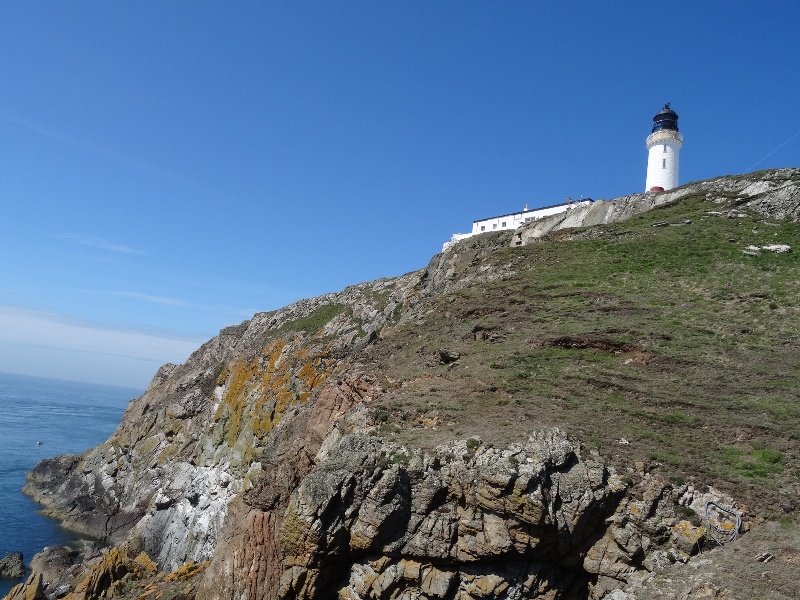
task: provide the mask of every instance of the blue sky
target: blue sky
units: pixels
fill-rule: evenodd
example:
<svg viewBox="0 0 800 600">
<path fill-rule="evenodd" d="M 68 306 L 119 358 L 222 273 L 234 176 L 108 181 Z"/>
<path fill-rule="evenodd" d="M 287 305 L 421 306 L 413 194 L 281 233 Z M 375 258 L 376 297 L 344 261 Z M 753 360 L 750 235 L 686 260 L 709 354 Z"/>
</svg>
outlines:
<svg viewBox="0 0 800 600">
<path fill-rule="evenodd" d="M 469 231 L 473 219 L 560 202 L 566 197 L 611 198 L 643 190 L 647 155 L 644 143 L 653 115 L 669 100 L 681 119 L 681 182 L 766 168 L 800 165 L 799 4 L 791 0 L 760 5 L 750 2 L 434 2 L 430 1 L 198 2 L 5 2 L 0 5 L 0 341 L 0 371 L 100 382 L 143 388 L 163 361 L 180 362 L 221 328 L 298 299 L 421 268 L 453 233 Z"/>
</svg>

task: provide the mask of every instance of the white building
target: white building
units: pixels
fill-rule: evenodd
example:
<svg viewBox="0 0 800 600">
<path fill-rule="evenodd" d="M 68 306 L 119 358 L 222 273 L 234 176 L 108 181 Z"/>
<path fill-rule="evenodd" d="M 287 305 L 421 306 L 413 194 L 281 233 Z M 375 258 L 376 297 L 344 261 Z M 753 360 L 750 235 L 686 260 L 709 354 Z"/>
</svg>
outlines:
<svg viewBox="0 0 800 600">
<path fill-rule="evenodd" d="M 586 199 L 575 201 L 569 199 L 563 203 L 535 209 L 528 209 L 527 204 L 521 212 L 507 214 L 474 221 L 471 233 L 457 233 L 452 235 L 451 239 L 443 244 L 442 252 L 447 250 L 450 246 L 459 241 L 481 233 L 511 229 L 515 229 L 526 223 L 566 211 L 574 207 L 591 203 L 592 199 Z"/>
<path fill-rule="evenodd" d="M 649 152 L 646 181 L 646 191 L 664 191 L 677 187 L 679 179 L 679 153 L 684 139 L 678 131 L 678 116 L 667 103 L 662 110 L 653 117 L 652 133 L 645 140 Z M 474 221 L 471 233 L 454 233 L 450 240 L 443 244 L 443 252 L 457 242 L 481 233 L 518 228 L 526 223 L 566 211 L 574 207 L 592 203 L 591 198 L 574 202 L 569 198 L 565 203 L 529 210 L 526 205 L 522 211 Z"/>
<path fill-rule="evenodd" d="M 679 176 L 679 152 L 682 146 L 683 140 L 677 125 L 678 115 L 672 111 L 667 103 L 663 109 L 653 117 L 653 123 L 652 133 L 646 138 L 646 144 L 648 151 L 648 161 L 645 191 L 660 191 L 672 189 L 678 186 Z"/>
</svg>

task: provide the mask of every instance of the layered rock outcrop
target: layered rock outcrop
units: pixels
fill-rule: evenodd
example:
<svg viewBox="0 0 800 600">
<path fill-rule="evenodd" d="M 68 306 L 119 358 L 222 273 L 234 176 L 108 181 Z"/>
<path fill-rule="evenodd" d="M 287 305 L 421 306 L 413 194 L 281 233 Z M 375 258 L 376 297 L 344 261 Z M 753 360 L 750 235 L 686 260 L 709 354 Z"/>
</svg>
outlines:
<svg viewBox="0 0 800 600">
<path fill-rule="evenodd" d="M 358 433 L 349 434 L 320 451 L 319 461 L 282 502 L 275 504 L 274 495 L 265 489 L 247 495 L 249 535 L 241 534 L 221 548 L 220 558 L 212 563 L 203 588 L 208 597 L 315 598 L 476 597 L 518 596 L 552 598 L 579 597 L 587 582 L 580 555 L 596 541 L 605 518 L 612 514 L 626 486 L 595 456 L 582 459 L 578 447 L 557 430 L 537 433 L 526 443 L 503 450 L 455 443 L 427 452 L 413 450 Z M 272 533 L 262 544 L 270 561 L 265 570 L 244 562 L 258 528 Z M 226 578 L 225 574 L 242 571 L 249 573 L 272 573 L 272 578 Z"/>
</svg>

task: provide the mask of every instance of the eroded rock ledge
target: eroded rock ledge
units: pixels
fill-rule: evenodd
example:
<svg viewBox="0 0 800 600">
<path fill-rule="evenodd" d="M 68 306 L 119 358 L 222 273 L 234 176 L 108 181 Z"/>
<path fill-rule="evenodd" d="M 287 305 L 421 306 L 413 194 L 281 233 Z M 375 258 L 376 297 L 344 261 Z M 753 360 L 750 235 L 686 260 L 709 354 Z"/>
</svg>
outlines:
<svg viewBox="0 0 800 600">
<path fill-rule="evenodd" d="M 51 549 L 34 561 L 34 573 L 27 585 L 34 597 L 65 597 L 71 600 L 111 597 L 127 598 L 126 591 L 135 590 L 139 599 L 169 589 L 180 589 L 184 598 L 311 599 L 482 598 L 609 599 L 621 586 L 643 580 L 647 575 L 688 559 L 699 547 L 704 529 L 675 514 L 675 505 L 698 505 L 716 494 L 672 487 L 646 474 L 634 489 L 591 451 L 587 452 L 558 429 L 535 431 L 526 442 L 502 449 L 490 447 L 473 438 L 427 450 L 411 449 L 362 432 L 341 433 L 360 421 L 365 408 L 354 404 L 316 445 L 314 460 L 295 462 L 294 478 L 309 465 L 293 487 L 277 473 L 263 471 L 249 491 L 234 500 L 213 559 L 199 568 L 193 561 L 174 570 L 178 575 L 160 571 L 134 536 L 112 551 L 82 558 L 62 549 Z M 19 586 L 12 598 L 20 597 L 27 586 Z"/>
<path fill-rule="evenodd" d="M 246 573 L 273 572 L 276 576 L 270 581 L 242 578 L 226 580 L 224 574 L 240 563 L 257 532 L 240 536 L 222 550 L 210 569 L 219 575 L 205 579 L 207 597 L 258 597 L 297 598 L 496 597 L 502 593 L 512 597 L 579 597 L 588 579 L 582 565 L 582 556 L 604 532 L 604 519 L 613 513 L 626 487 L 595 455 L 583 460 L 576 445 L 557 430 L 535 433 L 526 444 L 500 450 L 462 441 L 427 452 L 412 450 L 361 434 L 346 435 L 310 472 L 288 498 L 285 507 L 261 511 L 259 494 L 250 496 L 252 527 L 261 527 L 267 520 L 273 534 L 260 555 L 272 557 L 274 563 L 246 566 Z"/>
</svg>

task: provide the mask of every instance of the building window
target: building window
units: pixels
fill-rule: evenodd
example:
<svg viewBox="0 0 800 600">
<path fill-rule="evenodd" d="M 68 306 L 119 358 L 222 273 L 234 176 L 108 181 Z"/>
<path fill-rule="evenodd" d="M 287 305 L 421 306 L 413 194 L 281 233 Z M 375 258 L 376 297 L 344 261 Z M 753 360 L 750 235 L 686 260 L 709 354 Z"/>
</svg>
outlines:
<svg viewBox="0 0 800 600">
<path fill-rule="evenodd" d="M 494 223 L 493 225 L 493 229 L 496 229 L 497 227 L 497 223 Z"/>
<path fill-rule="evenodd" d="M 665 169 L 666 167 L 666 159 L 663 159 L 662 162 L 662 169 Z"/>
<path fill-rule="evenodd" d="M 506 227 L 506 222 L 502 222 L 502 227 Z"/>
<path fill-rule="evenodd" d="M 485 231 L 485 226 L 481 226 L 481 230 L 482 232 Z"/>
<path fill-rule="evenodd" d="M 666 153 L 667 151 L 667 147 L 666 143 L 663 147 L 663 152 Z"/>
</svg>

